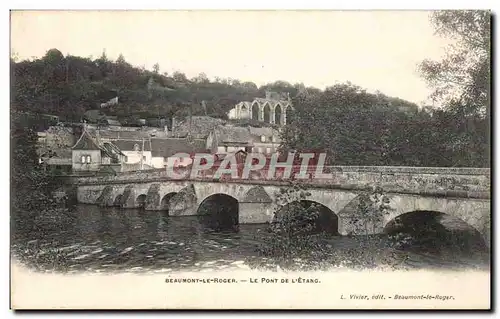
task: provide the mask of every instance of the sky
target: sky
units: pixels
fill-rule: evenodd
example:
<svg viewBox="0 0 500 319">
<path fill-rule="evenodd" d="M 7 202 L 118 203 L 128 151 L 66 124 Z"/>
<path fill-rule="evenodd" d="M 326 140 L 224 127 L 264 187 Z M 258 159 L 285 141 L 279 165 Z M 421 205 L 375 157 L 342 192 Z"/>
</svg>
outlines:
<svg viewBox="0 0 500 319">
<path fill-rule="evenodd" d="M 64 54 L 98 58 L 105 49 L 108 58 L 115 60 L 121 52 L 128 63 L 150 69 L 157 62 L 161 72 L 181 71 L 191 78 L 203 72 L 210 78 L 219 77 L 251 81 L 259 85 L 279 80 L 321 88 L 348 81 L 360 86 L 371 92 L 378 90 L 388 95 L 402 98 L 420 105 L 427 100 L 431 90 L 417 72 L 417 66 L 423 59 L 438 59 L 443 56 L 447 41 L 435 35 L 427 11 L 14 11 L 11 15 L 11 52 L 23 59 L 43 56 L 50 48 L 57 48 Z"/>
</svg>

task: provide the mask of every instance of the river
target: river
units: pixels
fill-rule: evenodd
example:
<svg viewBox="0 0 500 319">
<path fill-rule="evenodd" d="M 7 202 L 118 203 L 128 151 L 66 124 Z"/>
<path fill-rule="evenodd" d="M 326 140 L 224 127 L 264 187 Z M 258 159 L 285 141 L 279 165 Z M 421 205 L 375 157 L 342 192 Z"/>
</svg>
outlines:
<svg viewBox="0 0 500 319">
<path fill-rule="evenodd" d="M 136 272 L 208 271 L 232 268 L 245 268 L 265 267 L 269 269 L 276 269 L 280 266 L 273 257 L 261 255 L 259 248 L 271 241 L 271 235 L 267 230 L 269 225 L 240 225 L 238 230 L 219 232 L 210 231 L 197 216 L 183 217 L 167 217 L 164 212 L 145 211 L 137 209 L 103 208 L 91 205 L 77 205 L 70 211 L 74 219 L 69 223 L 57 229 L 27 236 L 14 236 L 11 242 L 12 256 L 24 264 L 43 272 L 105 272 L 109 271 Z M 326 247 L 331 250 L 334 261 L 316 260 L 318 264 L 330 267 L 354 267 L 353 254 L 357 256 L 359 266 L 359 259 L 382 255 L 393 259 L 393 263 L 404 269 L 489 269 L 489 253 L 485 251 L 458 251 L 451 246 L 438 249 L 417 249 L 410 247 L 395 249 L 384 244 L 388 240 L 383 236 L 376 236 L 378 245 L 366 247 L 366 238 L 356 237 L 335 236 L 325 239 Z M 299 264 L 303 262 L 303 258 L 295 258 L 292 263 Z M 311 252 L 308 265 L 315 255 Z"/>
</svg>

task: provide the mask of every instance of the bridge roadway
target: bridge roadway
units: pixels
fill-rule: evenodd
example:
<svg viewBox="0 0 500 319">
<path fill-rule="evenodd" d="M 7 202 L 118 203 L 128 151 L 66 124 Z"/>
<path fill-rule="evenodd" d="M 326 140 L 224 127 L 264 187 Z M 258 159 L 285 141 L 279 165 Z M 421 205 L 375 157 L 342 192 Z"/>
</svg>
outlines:
<svg viewBox="0 0 500 319">
<path fill-rule="evenodd" d="M 458 218 L 479 232 L 488 246 L 490 241 L 490 169 L 484 168 L 387 167 L 366 166 L 332 166 L 324 168 L 324 172 L 332 175 L 330 179 L 309 179 L 296 181 L 306 188 L 309 195 L 306 200 L 321 204 L 330 210 L 338 222 L 338 232 L 342 234 L 366 232 L 355 227 L 352 220 L 359 217 L 356 209 L 359 195 L 377 186 L 381 187 L 390 199 L 389 213 L 383 216 L 380 221 L 371 221 L 370 232 L 382 232 L 389 222 L 400 220 L 423 211 L 429 211 L 440 216 Z M 282 188 L 291 187 L 291 182 L 277 178 L 268 179 L 265 172 L 252 172 L 249 179 L 216 179 L 210 176 L 177 180 L 169 177 L 165 170 L 146 171 L 118 173 L 114 176 L 72 176 L 66 180 L 76 188 L 78 202 L 106 206 L 119 206 L 125 208 L 134 208 L 144 206 L 146 210 L 168 210 L 169 216 L 199 215 L 199 208 L 219 194 L 226 196 L 224 202 L 237 202 L 238 223 L 263 223 L 270 222 L 279 206 L 277 195 Z"/>
</svg>

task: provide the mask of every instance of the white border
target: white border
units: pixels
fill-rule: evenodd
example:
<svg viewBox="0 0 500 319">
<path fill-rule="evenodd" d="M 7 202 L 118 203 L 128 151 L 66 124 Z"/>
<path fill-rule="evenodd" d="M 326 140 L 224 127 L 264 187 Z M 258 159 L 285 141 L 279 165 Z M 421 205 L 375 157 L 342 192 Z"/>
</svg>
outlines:
<svg viewBox="0 0 500 319">
<path fill-rule="evenodd" d="M 262 9 L 266 10 L 279 9 L 295 10 L 300 9 L 309 9 L 364 10 L 375 9 L 379 10 L 386 9 L 393 10 L 397 9 L 414 10 L 445 9 L 492 9 L 495 13 L 500 2 L 479 0 L 471 1 L 457 0 L 445 2 L 438 2 L 434 0 L 404 1 L 376 1 L 364 0 L 322 1 L 318 0 L 298 1 L 272 1 L 268 0 L 238 1 L 207 1 L 184 0 L 175 2 L 157 1 L 107 1 L 107 2 L 91 0 L 75 2 L 51 0 L 41 2 L 33 1 L 5 1 L 1 3 L 2 8 L 1 15 L 2 20 L 0 33 L 2 37 L 0 44 L 4 46 L 2 52 L 10 55 L 9 40 L 9 9 L 50 9 L 54 10 L 69 9 L 98 9 L 102 10 L 111 9 L 138 9 L 142 10 L 163 9 Z M 4 155 L 1 157 L 3 184 L 0 200 L 4 204 L 3 221 L 1 225 L 3 229 L 1 233 L 5 241 L 2 246 L 5 250 L 2 255 L 3 260 L 0 264 L 0 271 L 5 277 L 4 283 L 9 282 L 9 213 L 8 209 L 10 182 L 8 178 L 9 174 L 9 156 L 4 153 L 10 151 L 9 140 L 9 114 L 8 110 L 9 100 L 9 66 L 7 56 L 1 64 L 1 74 L 5 79 L 5 88 L 2 92 L 2 99 L 6 104 L 0 109 L 3 114 L 0 118 L 1 122 L 0 126 L 4 132 L 1 136 Z M 9 299 L 9 290 L 4 286 L 1 299 L 6 303 Z M 13 312 L 8 311 L 7 316 L 13 316 Z M 4 304 L 3 309 L 8 309 L 8 305 Z M 497 32 L 494 32 L 495 40 L 497 40 Z M 454 316 L 454 312 L 446 315 Z M 495 94 L 498 82 L 493 92 Z M 399 313 L 389 314 L 399 316 Z M 93 314 L 99 317 L 103 314 Z M 45 314 L 38 314 L 34 316 L 41 316 Z M 300 314 L 305 317 L 309 314 Z M 178 314 L 169 313 L 170 316 Z M 494 242 L 495 248 L 498 242 Z M 333 314 L 339 316 L 344 314 Z M 186 314 L 190 316 L 194 314 Z"/>
</svg>

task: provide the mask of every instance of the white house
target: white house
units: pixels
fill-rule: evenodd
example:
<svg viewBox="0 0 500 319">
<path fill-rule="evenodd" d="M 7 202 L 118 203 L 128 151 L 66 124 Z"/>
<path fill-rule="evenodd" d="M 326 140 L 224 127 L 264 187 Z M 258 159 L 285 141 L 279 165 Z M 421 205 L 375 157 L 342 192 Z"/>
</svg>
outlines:
<svg viewBox="0 0 500 319">
<path fill-rule="evenodd" d="M 153 166 L 152 164 L 151 139 L 119 139 L 117 140 L 110 141 L 110 143 L 116 146 L 125 156 L 124 164 L 143 164 L 149 166 Z"/>
</svg>

